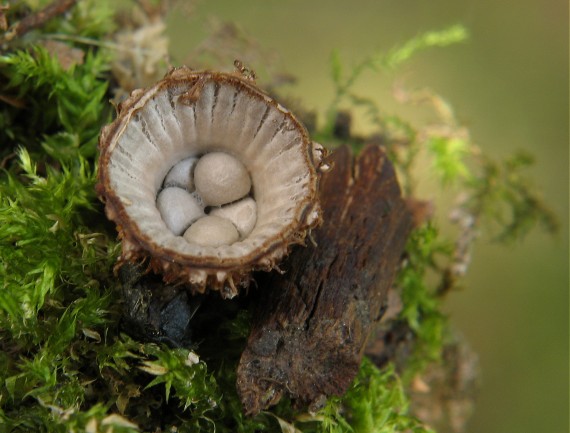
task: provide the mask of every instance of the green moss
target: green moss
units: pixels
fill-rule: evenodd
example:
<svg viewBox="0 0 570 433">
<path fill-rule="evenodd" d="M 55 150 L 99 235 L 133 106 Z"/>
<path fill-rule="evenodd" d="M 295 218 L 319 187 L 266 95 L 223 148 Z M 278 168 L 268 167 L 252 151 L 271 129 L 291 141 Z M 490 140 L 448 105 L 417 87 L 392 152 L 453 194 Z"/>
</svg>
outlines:
<svg viewBox="0 0 570 433">
<path fill-rule="evenodd" d="M 4 174 L 0 189 L 0 217 L 2 221 L 0 228 L 0 252 L 2 265 L 0 272 L 3 282 L 3 289 L 0 293 L 1 327 L 22 342 L 36 343 L 52 334 L 50 329 L 38 328 L 39 321 L 46 319 L 38 314 L 43 310 L 78 316 L 90 325 L 101 323 L 101 317 L 83 317 L 83 311 L 88 315 L 91 305 L 69 304 L 71 300 L 79 294 L 83 294 L 88 304 L 94 291 L 100 286 L 99 275 L 106 275 L 108 267 L 114 258 L 114 246 L 105 235 L 93 232 L 86 225 L 87 220 L 95 215 L 98 208 L 95 202 L 93 166 L 80 157 L 71 165 L 61 165 L 57 169 L 48 165 L 44 166 L 45 174 L 40 176 L 26 149 L 19 150 L 19 168 Z M 52 322 L 52 326 L 64 326 Z"/>
<path fill-rule="evenodd" d="M 109 56 L 91 51 L 86 52 L 84 63 L 73 66 L 65 70 L 54 56 L 41 47 L 35 46 L 29 51 L 18 50 L 0 57 L 0 72 L 7 80 L 1 91 L 10 94 L 22 103 L 24 107 L 7 107 L 3 113 L 5 129 L 2 138 L 7 141 L 26 146 L 31 151 L 39 151 L 41 146 L 44 152 L 57 160 L 69 161 L 78 156 L 94 158 L 96 151 L 96 145 L 101 125 L 109 120 L 111 111 L 105 101 L 108 84 L 103 75 L 109 67 Z"/>
<path fill-rule="evenodd" d="M 422 433 L 427 433 L 432 431 L 423 425 L 416 419 L 408 414 L 409 406 L 404 387 L 395 372 L 393 367 L 389 366 L 381 371 L 365 358 L 359 373 L 351 387 L 341 399 L 331 399 L 323 411 L 324 417 L 321 431 L 336 432 L 351 431 L 355 433 L 393 433 L 407 431 Z"/>
<path fill-rule="evenodd" d="M 323 129 L 317 134 L 317 138 L 324 142 L 331 142 L 334 138 L 334 122 L 341 103 L 346 102 L 358 105 L 366 105 L 372 111 L 368 114 L 378 115 L 378 107 L 368 99 L 363 98 L 353 93 L 354 85 L 366 71 L 379 72 L 389 70 L 393 70 L 407 61 L 419 52 L 436 47 L 443 47 L 465 41 L 468 37 L 468 31 L 462 25 L 455 25 L 446 29 L 428 32 L 421 34 L 394 48 L 388 52 L 377 52 L 365 58 L 349 71 L 346 73 L 338 51 L 333 51 L 331 57 L 331 76 L 335 89 L 334 97 L 329 106 L 326 124 Z"/>
</svg>

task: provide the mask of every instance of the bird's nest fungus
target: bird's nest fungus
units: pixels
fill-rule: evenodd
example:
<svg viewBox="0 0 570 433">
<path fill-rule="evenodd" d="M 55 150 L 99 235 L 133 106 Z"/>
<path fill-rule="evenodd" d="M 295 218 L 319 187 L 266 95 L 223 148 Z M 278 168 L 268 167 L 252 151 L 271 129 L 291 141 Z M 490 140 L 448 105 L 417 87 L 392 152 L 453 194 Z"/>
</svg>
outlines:
<svg viewBox="0 0 570 433">
<path fill-rule="evenodd" d="M 164 281 L 187 284 L 193 291 L 220 290 L 224 297 L 234 296 L 241 287 L 248 287 L 252 270 L 272 270 L 294 244 L 303 244 L 308 232 L 322 221 L 318 198 L 318 173 L 325 168 L 323 147 L 310 140 L 306 130 L 293 114 L 255 86 L 251 78 L 242 74 L 195 71 L 183 67 L 172 71 L 153 87 L 134 91 L 127 100 L 119 105 L 117 119 L 101 131 L 98 192 L 105 204 L 107 216 L 116 223 L 122 242 L 122 252 L 119 263 L 147 261 L 150 269 L 163 275 Z"/>
</svg>

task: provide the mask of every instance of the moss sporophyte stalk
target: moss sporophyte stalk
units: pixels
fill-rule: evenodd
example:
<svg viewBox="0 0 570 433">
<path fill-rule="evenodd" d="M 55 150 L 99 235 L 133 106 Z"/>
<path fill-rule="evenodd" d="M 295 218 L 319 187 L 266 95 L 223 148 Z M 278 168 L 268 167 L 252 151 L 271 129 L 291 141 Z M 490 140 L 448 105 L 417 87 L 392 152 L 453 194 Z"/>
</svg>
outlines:
<svg viewBox="0 0 570 433">
<path fill-rule="evenodd" d="M 264 281 L 255 271 L 272 269 L 297 244 L 311 245 L 310 231 L 322 220 L 317 192 L 320 169 L 327 169 L 324 149 L 311 140 L 300 120 L 252 84 L 252 72 L 208 73 L 176 68 L 164 80 L 166 48 L 163 17 L 151 2 L 135 12 L 121 13 L 110 1 L 57 1 L 52 3 L 23 1 L 0 7 L 0 335 L 0 432 L 100 432 L 175 431 L 428 432 L 412 392 L 451 340 L 449 327 L 439 308 L 443 297 L 467 269 L 473 240 L 492 222 L 492 238 L 510 240 L 524 235 L 538 223 L 550 231 L 556 229 L 556 220 L 523 173 L 531 159 L 521 155 L 497 162 L 483 155 L 456 119 L 449 105 L 435 94 L 425 98 L 436 114 L 436 125 L 418 125 L 385 113 L 355 92 L 353 85 L 365 70 L 381 71 L 399 66 L 417 51 L 463 41 L 468 33 L 460 26 L 420 35 L 385 53 L 375 53 L 349 71 L 334 54 L 331 73 L 336 92 L 327 112 L 327 123 L 310 135 L 331 150 L 340 143 L 333 124 L 341 108 L 366 107 L 407 196 L 414 197 L 414 160 L 420 149 L 427 149 L 444 191 L 462 193 L 456 214 L 463 223 L 457 239 L 443 240 L 433 222 L 429 222 L 429 206 L 415 199 L 417 227 L 410 236 L 386 313 L 374 340 L 382 349 L 370 347 L 346 393 L 323 400 L 312 414 L 285 396 L 276 406 L 247 417 L 236 389 L 236 369 L 258 312 L 252 307 L 259 292 L 252 283 L 247 294 L 243 289 L 252 277 Z M 215 192 L 199 185 L 212 170 L 196 175 L 200 161 L 221 154 L 235 174 L 235 190 L 222 185 Z M 216 218 L 215 226 L 232 224 L 218 246 L 203 245 L 189 234 L 190 242 L 172 232 L 186 231 L 205 218 Z M 115 111 L 108 100 L 128 93 L 141 87 Z M 144 264 L 114 272 L 115 263 L 135 260 Z M 357 152 L 364 142 L 349 133 L 344 140 Z M 174 215 L 178 206 L 192 209 L 189 220 Z M 223 299 L 216 293 L 191 296 L 206 288 L 222 290 Z M 162 200 L 161 195 L 170 189 L 181 195 Z M 182 281 L 192 287 L 190 292 L 170 283 Z M 207 144 L 193 138 L 197 133 L 208 135 Z M 105 212 L 120 226 L 121 239 Z M 190 147 L 182 146 L 182 124 Z M 230 132 L 230 141 L 216 135 Z M 413 92 L 399 94 L 413 99 Z"/>
</svg>

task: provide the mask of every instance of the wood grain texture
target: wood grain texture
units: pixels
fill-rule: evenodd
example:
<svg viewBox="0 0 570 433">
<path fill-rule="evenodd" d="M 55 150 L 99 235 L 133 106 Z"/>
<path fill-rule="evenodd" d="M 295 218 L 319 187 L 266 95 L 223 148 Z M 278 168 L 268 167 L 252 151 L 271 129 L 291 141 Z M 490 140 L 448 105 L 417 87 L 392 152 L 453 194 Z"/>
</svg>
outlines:
<svg viewBox="0 0 570 433">
<path fill-rule="evenodd" d="M 328 396 L 344 394 L 357 372 L 371 328 L 381 317 L 387 294 L 399 265 L 408 235 L 412 227 L 412 218 L 402 197 L 393 168 L 381 147 L 370 145 L 355 160 L 347 147 L 340 148 L 330 157 L 335 167 L 321 180 L 320 191 L 325 223 L 312 233 L 317 245 L 294 250 L 282 267 L 284 274 L 275 274 L 259 284 L 260 297 L 252 330 L 238 367 L 238 389 L 245 411 L 252 415 L 276 403 L 286 394 L 300 404 L 318 408 Z"/>
</svg>

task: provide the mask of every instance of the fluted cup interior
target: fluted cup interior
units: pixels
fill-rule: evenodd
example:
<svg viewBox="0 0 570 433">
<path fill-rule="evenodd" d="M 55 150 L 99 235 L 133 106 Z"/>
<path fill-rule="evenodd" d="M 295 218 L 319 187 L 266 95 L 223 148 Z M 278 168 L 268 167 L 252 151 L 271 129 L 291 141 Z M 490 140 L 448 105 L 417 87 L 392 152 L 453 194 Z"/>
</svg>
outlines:
<svg viewBox="0 0 570 433">
<path fill-rule="evenodd" d="M 251 91 L 238 82 L 207 80 L 200 89 L 196 100 L 191 103 L 183 102 L 184 95 L 192 89 L 192 83 L 178 83 L 160 88 L 144 96 L 139 109 L 133 111 L 131 117 L 117 136 L 108 170 L 110 184 L 124 207 L 129 219 L 135 223 L 142 237 L 151 239 L 160 247 L 180 254 L 204 257 L 235 258 L 250 254 L 273 239 L 289 235 L 283 232 L 299 217 L 298 203 L 306 199 L 310 192 L 311 175 L 307 160 L 306 133 L 284 108 L 265 95 Z M 248 237 L 232 244 L 215 247 L 197 245 L 173 234 L 166 226 L 156 205 L 156 199 L 167 173 L 177 162 L 190 157 L 201 157 L 209 152 L 226 152 L 241 162 L 251 177 L 252 186 L 251 195 L 257 203 L 257 222 Z"/>
</svg>

